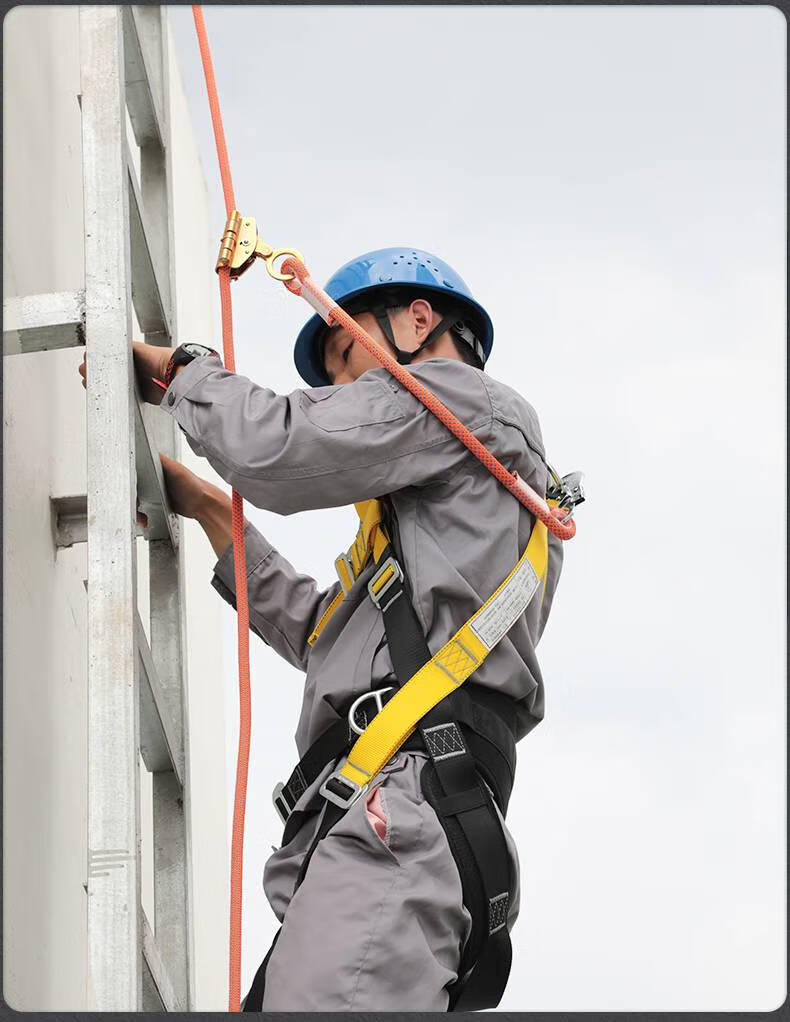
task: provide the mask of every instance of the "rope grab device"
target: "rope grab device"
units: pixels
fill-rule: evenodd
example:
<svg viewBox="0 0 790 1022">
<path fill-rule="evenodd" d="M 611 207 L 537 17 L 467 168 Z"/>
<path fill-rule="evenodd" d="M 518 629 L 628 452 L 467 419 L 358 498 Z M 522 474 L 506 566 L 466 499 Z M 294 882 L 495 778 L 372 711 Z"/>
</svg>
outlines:
<svg viewBox="0 0 790 1022">
<path fill-rule="evenodd" d="M 356 321 L 313 280 L 299 251 L 291 248 L 274 248 L 260 239 L 255 218 L 242 215 L 236 208 L 229 160 L 207 32 L 200 4 L 192 8 L 205 79 L 227 216 L 215 269 L 219 277 L 224 361 L 230 372 L 235 372 L 230 282 L 245 273 L 260 257 L 271 277 L 308 302 L 328 325 L 339 324 L 446 427 L 479 460 L 493 476 L 557 538 L 564 541 L 575 536 L 574 508 L 585 500 L 579 472 L 561 477 L 548 465 L 551 480 L 544 499 L 515 473 L 510 472 L 435 395 L 384 349 Z M 241 963 L 243 843 L 251 727 L 251 709 L 249 663 L 249 608 L 245 565 L 243 501 L 240 494 L 232 490 L 232 524 L 234 567 L 237 603 L 240 721 L 231 849 L 229 967 L 229 1011 L 241 1011 Z"/>
</svg>

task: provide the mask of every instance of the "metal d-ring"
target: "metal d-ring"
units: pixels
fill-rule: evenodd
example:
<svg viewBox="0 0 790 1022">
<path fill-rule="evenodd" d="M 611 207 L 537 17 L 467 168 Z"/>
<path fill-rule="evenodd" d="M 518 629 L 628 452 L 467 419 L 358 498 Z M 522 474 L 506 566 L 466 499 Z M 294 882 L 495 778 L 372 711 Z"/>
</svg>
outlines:
<svg viewBox="0 0 790 1022">
<path fill-rule="evenodd" d="M 265 261 L 267 270 L 271 277 L 280 281 L 289 281 L 294 279 L 295 274 L 291 273 L 284 273 L 274 268 L 274 261 L 280 257 L 289 255 L 297 258 L 300 262 L 304 263 L 304 259 L 301 253 L 297 250 L 286 248 L 280 248 L 272 251 L 265 256 Z"/>
<path fill-rule="evenodd" d="M 348 713 L 348 721 L 351 728 L 357 735 L 362 735 L 364 730 L 357 725 L 355 719 L 355 715 L 358 708 L 367 699 L 374 698 L 377 708 L 377 714 L 383 707 L 383 695 L 392 690 L 393 686 L 390 686 L 364 693 L 354 701 Z"/>
</svg>

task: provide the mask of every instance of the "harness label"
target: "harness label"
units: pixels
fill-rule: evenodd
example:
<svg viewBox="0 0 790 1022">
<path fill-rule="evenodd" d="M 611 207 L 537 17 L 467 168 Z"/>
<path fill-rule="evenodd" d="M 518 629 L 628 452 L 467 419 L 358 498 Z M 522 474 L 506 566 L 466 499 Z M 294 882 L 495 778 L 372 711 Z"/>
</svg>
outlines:
<svg viewBox="0 0 790 1022">
<path fill-rule="evenodd" d="M 469 625 L 479 640 L 490 650 L 495 646 L 526 609 L 539 586 L 540 579 L 528 559 L 524 559 L 508 581 L 483 611 L 478 614 Z"/>
</svg>

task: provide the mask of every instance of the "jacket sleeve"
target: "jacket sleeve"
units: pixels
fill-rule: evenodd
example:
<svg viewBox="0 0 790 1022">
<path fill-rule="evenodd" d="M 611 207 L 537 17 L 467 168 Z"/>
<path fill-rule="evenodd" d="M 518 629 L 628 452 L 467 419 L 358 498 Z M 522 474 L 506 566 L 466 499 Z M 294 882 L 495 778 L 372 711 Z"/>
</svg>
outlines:
<svg viewBox="0 0 790 1022">
<path fill-rule="evenodd" d="M 351 384 L 297 390 L 283 396 L 223 368 L 217 356 L 195 359 L 179 372 L 164 395 L 161 407 L 176 419 L 194 453 L 207 459 L 218 474 L 253 505 L 282 514 L 350 504 L 415 485 L 426 485 L 449 477 L 469 453 L 453 435 L 384 369 L 368 371 Z M 438 357 L 418 364 L 411 371 L 481 439 L 485 439 L 494 423 L 491 402 L 479 371 L 464 363 Z"/>
<path fill-rule="evenodd" d="M 250 629 L 293 666 L 305 671 L 310 650 L 306 642 L 320 615 L 339 590 L 339 583 L 322 592 L 313 578 L 299 573 L 262 535 L 249 521 L 245 523 L 245 543 Z M 236 609 L 236 595 L 233 547 L 232 542 L 216 563 L 211 584 L 226 601 Z"/>
</svg>

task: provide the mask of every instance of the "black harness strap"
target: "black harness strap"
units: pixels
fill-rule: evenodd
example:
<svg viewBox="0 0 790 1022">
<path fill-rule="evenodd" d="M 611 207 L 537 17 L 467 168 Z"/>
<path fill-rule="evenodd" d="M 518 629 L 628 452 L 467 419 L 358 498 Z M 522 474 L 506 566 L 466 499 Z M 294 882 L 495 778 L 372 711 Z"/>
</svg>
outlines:
<svg viewBox="0 0 790 1022">
<path fill-rule="evenodd" d="M 287 823 L 298 800 L 331 759 L 338 755 L 337 749 L 345 749 L 353 735 L 346 716 L 343 716 L 322 733 L 295 767 L 286 782 L 276 787 L 273 799 L 276 808 L 283 822 Z"/>
<path fill-rule="evenodd" d="M 465 901 L 472 917 L 472 929 L 463 951 L 458 981 L 449 988 L 451 1012 L 497 1007 L 509 977 L 512 953 L 507 923 L 513 881 L 506 841 L 490 792 L 482 780 L 453 711 L 463 689 L 458 688 L 422 718 L 417 726 L 430 760 L 422 772 L 423 790 L 438 816 L 459 869 Z M 405 576 L 389 585 L 381 606 L 390 653 L 398 680 L 402 686 L 432 657 L 407 589 Z M 393 552 L 388 546 L 379 560 L 382 565 Z"/>
<path fill-rule="evenodd" d="M 453 719 L 460 724 L 465 742 L 504 816 L 514 782 L 515 766 L 515 717 L 511 699 L 488 688 L 468 682 L 452 696 Z M 328 764 L 334 763 L 345 754 L 357 736 L 347 725 L 347 711 L 320 735 L 294 769 L 286 782 L 276 787 L 273 801 L 285 825 L 281 843 L 284 847 L 292 840 L 306 819 L 320 811 L 326 802 L 318 792 L 301 809 L 295 809 L 300 797 L 316 780 Z M 422 737 L 416 732 L 400 748 L 405 751 L 426 751 Z M 358 726 L 365 727 L 369 723 L 361 706 L 355 715 Z M 386 704 L 394 693 L 381 694 L 382 705 Z"/>
</svg>

